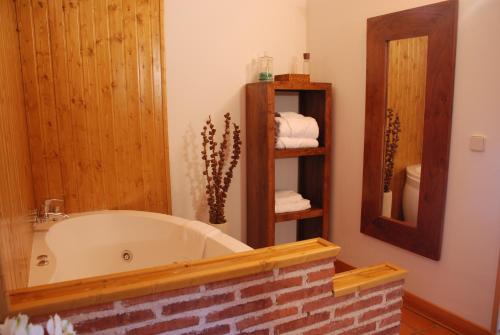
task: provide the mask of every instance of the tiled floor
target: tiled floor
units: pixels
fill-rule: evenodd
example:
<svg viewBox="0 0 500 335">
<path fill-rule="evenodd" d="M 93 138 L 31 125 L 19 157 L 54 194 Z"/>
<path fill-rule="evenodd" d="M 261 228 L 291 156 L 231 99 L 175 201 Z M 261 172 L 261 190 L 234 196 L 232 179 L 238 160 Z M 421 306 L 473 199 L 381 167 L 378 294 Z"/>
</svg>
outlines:
<svg viewBox="0 0 500 335">
<path fill-rule="evenodd" d="M 456 335 L 456 333 L 451 331 L 420 315 L 406 308 L 402 308 L 402 317 L 400 335 Z"/>
</svg>

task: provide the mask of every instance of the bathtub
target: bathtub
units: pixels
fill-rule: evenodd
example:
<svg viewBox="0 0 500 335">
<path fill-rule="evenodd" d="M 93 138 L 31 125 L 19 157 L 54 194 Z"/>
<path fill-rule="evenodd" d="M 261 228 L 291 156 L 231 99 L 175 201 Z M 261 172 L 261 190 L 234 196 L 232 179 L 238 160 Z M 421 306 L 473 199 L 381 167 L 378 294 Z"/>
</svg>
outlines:
<svg viewBox="0 0 500 335">
<path fill-rule="evenodd" d="M 48 229 L 35 229 L 32 253 L 29 286 L 33 286 L 134 270 L 165 265 L 175 262 L 214 257 L 253 249 L 241 242 L 204 223 L 163 214 L 134 211 L 120 211 L 116 210 L 84 213 L 72 215 L 67 219 L 51 224 Z"/>
</svg>

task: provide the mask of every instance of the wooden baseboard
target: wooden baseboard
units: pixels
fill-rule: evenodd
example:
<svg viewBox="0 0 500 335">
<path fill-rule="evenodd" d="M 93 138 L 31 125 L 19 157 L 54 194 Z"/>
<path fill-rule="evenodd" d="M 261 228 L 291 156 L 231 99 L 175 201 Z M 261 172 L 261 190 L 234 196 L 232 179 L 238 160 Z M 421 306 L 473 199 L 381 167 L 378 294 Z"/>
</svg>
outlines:
<svg viewBox="0 0 500 335">
<path fill-rule="evenodd" d="M 486 329 L 467 320 L 427 301 L 405 290 L 403 298 L 403 306 L 447 328 L 464 335 L 495 335 Z M 340 260 L 336 260 L 335 265 L 337 274 L 354 269 L 356 268 Z"/>
<path fill-rule="evenodd" d="M 497 332 L 499 318 L 500 300 L 500 252 L 499 255 L 497 270 L 497 277 L 495 293 L 495 297 L 494 301 L 492 319 L 491 326 L 491 330 L 492 334 Z"/>
<path fill-rule="evenodd" d="M 448 311 L 425 300 L 405 290 L 403 298 L 403 306 L 418 314 L 422 315 L 443 326 L 464 335 L 495 335 L 484 328 Z"/>
</svg>

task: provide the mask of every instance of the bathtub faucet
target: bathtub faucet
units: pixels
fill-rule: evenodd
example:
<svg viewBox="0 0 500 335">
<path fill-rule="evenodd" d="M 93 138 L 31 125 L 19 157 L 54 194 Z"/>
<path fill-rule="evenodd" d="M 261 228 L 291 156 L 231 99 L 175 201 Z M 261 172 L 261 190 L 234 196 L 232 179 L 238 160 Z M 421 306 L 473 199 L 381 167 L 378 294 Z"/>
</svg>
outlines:
<svg viewBox="0 0 500 335">
<path fill-rule="evenodd" d="M 59 199 L 48 199 L 47 201 L 46 199 L 38 212 L 37 219 L 37 223 L 44 223 L 50 221 L 60 221 L 69 218 L 68 215 L 60 211 L 60 206 L 64 204 L 64 201 Z"/>
</svg>

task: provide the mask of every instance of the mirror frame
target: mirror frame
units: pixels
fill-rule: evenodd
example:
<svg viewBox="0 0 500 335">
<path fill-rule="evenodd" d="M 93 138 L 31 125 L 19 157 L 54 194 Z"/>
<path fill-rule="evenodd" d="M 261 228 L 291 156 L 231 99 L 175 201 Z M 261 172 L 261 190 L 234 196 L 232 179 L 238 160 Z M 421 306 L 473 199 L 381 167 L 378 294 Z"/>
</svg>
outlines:
<svg viewBox="0 0 500 335">
<path fill-rule="evenodd" d="M 452 0 L 371 18 L 367 22 L 367 50 L 365 132 L 361 232 L 376 238 L 435 260 L 440 259 L 446 196 L 453 101 L 456 43 L 458 12 L 458 0 Z M 385 118 L 387 91 L 388 41 L 415 37 L 428 35 L 428 50 L 425 101 L 423 150 L 417 226 L 411 227 L 396 219 L 381 216 L 383 189 L 383 157 Z"/>
</svg>

